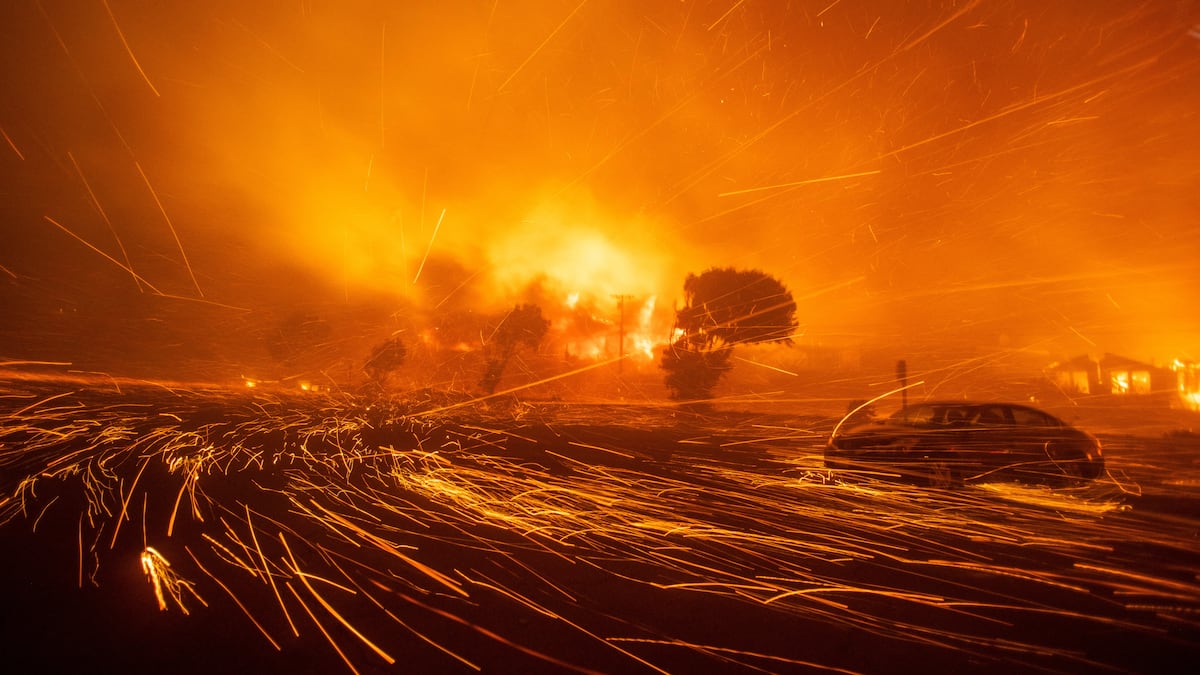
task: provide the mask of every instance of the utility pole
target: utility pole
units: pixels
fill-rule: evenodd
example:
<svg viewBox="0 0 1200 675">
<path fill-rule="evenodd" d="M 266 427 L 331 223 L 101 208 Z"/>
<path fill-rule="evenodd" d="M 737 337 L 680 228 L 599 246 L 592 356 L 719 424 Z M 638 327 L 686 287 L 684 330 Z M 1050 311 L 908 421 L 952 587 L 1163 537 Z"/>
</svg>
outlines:
<svg viewBox="0 0 1200 675">
<path fill-rule="evenodd" d="M 619 334 L 618 357 L 618 375 L 620 376 L 623 371 L 625 328 L 625 301 L 633 297 L 625 294 L 617 294 L 613 296 L 618 302 L 619 308 Z"/>
</svg>

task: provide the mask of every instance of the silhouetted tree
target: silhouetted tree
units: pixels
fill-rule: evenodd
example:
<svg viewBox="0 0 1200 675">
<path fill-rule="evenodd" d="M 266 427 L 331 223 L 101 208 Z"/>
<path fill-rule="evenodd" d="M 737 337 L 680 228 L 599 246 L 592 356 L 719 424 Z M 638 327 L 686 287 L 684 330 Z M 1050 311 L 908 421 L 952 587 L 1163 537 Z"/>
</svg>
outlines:
<svg viewBox="0 0 1200 675">
<path fill-rule="evenodd" d="M 530 304 L 523 304 L 517 306 L 502 318 L 487 342 L 485 349 L 487 354 L 485 370 L 480 382 L 481 389 L 487 394 L 493 394 L 509 361 L 523 345 L 531 349 L 536 349 L 545 335 L 549 327 L 549 321 L 543 317 L 540 307 Z"/>
<path fill-rule="evenodd" d="M 373 348 L 370 356 L 362 369 L 374 383 L 381 387 L 385 385 L 390 375 L 402 365 L 407 355 L 406 347 L 398 336 L 393 336 Z"/>
<path fill-rule="evenodd" d="M 772 342 L 788 342 L 797 325 L 795 316 L 796 304 L 790 292 L 778 279 L 758 270 L 739 270 L 731 268 L 712 268 L 698 275 L 688 274 L 684 286 L 684 306 L 676 311 L 676 333 L 680 336 L 663 350 L 660 366 L 666 371 L 665 382 L 675 400 L 692 400 L 708 398 L 721 376 L 731 368 L 730 362 L 733 345 Z"/>
<path fill-rule="evenodd" d="M 661 366 L 667 373 L 664 380 L 671 393 L 671 398 L 678 400 L 694 400 L 708 398 L 722 375 L 732 367 L 729 362 L 733 350 L 729 347 L 713 350 L 704 350 L 689 346 L 681 339 L 663 349 Z"/>
<path fill-rule="evenodd" d="M 722 342 L 728 345 L 788 341 L 797 325 L 795 316 L 796 306 L 792 295 L 778 279 L 758 270 L 747 271 L 730 268 L 712 268 L 698 275 L 689 274 L 684 283 L 685 306 L 677 311 L 676 326 L 695 342 L 711 348 Z"/>
</svg>

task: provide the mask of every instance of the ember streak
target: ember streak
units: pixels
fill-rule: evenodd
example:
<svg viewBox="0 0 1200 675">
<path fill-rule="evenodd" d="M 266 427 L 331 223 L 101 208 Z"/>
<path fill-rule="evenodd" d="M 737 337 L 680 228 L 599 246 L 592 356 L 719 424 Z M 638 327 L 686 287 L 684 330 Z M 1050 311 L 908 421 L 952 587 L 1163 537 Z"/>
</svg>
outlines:
<svg viewBox="0 0 1200 675">
<path fill-rule="evenodd" d="M 1196 173 L 1198 70 L 1195 3 L 1092 3 L 1082 8 L 1028 1 L 775 3 L 759 2 L 594 3 L 574 0 L 443 3 L 434 8 L 365 0 L 343 3 L 94 3 L 4 2 L 0 170 L 11 189 L 0 196 L 0 218 L 12 234 L 0 255 L 2 301 L 13 310 L 1 335 L 4 357 L 71 361 L 84 369 L 190 377 L 283 376 L 262 352 L 263 333 L 296 313 L 321 316 L 338 326 L 329 349 L 353 361 L 394 330 L 423 335 L 455 312 L 493 312 L 534 301 L 561 330 L 558 352 L 616 355 L 618 296 L 650 311 L 635 337 L 650 345 L 666 343 L 684 275 L 715 266 L 764 269 L 796 293 L 805 344 L 869 350 L 881 345 L 936 356 L 947 346 L 1074 355 L 1107 351 L 1157 363 L 1197 360 Z M 142 358 L 127 364 L 131 342 Z"/>
<path fill-rule="evenodd" d="M 1141 406 L 1099 406 L 1097 399 L 1200 401 L 1199 227 L 1200 4 L 1193 2 L 630 0 L 175 2 L 13 0 L 0 3 L 0 531 L 13 580 L 27 574 L 45 584 L 15 588 L 3 638 L 52 659 L 69 639 L 118 666 L 216 670 L 231 661 L 270 672 L 300 663 L 319 670 L 687 672 L 928 669 L 1152 670 L 1200 652 L 1194 413 Z M 984 485 L 956 491 L 920 489 L 876 476 L 850 482 L 821 468 L 820 447 L 849 404 L 892 390 L 901 359 L 914 397 L 1030 398 L 1035 380 L 1100 428 L 1109 474 L 1084 489 Z M 763 271 L 794 295 L 798 328 L 789 345 L 738 345 L 707 408 L 672 407 L 658 363 L 674 332 L 685 277 L 715 268 Z M 545 336 L 494 356 L 499 328 L 517 307 L 546 320 Z M 489 353 L 497 371 L 478 394 Z"/>
<path fill-rule="evenodd" d="M 1190 519 L 1143 510 L 1135 479 L 1155 456 L 1155 471 L 1177 471 L 1186 461 L 1144 451 L 1109 458 L 1111 475 L 1089 487 L 1059 490 L 998 484 L 963 490 L 933 490 L 868 479 L 845 482 L 822 469 L 820 446 L 834 420 L 723 413 L 681 417 L 669 410 L 527 403 L 451 406 L 435 399 L 361 403 L 342 397 L 158 386 L 85 384 L 62 393 L 40 381 L 5 380 L 0 432 L 4 530 L 11 541 L 32 527 L 38 541 L 61 537 L 69 559 L 49 566 L 72 574 L 43 583 L 119 588 L 121 612 L 184 612 L 203 631 L 213 622 L 242 624 L 247 634 L 206 645 L 205 667 L 215 667 L 251 634 L 283 664 L 322 645 L 350 672 L 368 672 L 399 659 L 438 671 L 547 669 L 621 671 L 848 669 L 886 671 L 885 653 L 938 665 L 968 661 L 986 670 L 1017 667 L 1071 670 L 1102 665 L 1134 669 L 1197 655 L 1200 584 L 1181 571 L 1200 562 Z M 736 617 L 766 634 L 730 626 L 713 633 L 694 623 L 694 611 Z M 139 560 L 145 576 L 136 582 L 121 568 Z"/>
</svg>

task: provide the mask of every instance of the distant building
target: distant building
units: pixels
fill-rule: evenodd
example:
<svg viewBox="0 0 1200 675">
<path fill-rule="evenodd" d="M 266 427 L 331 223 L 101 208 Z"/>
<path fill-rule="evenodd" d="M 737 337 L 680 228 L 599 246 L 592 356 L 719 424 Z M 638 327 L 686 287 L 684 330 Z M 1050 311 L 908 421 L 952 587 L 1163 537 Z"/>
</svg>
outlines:
<svg viewBox="0 0 1200 675">
<path fill-rule="evenodd" d="M 1062 362 L 1053 363 L 1047 369 L 1047 375 L 1062 391 L 1073 394 L 1090 395 L 1099 391 L 1100 373 L 1099 364 L 1085 355 Z"/>
<path fill-rule="evenodd" d="M 1173 403 L 1180 388 L 1180 375 L 1176 369 L 1160 367 L 1144 363 L 1122 356 L 1106 353 L 1097 361 L 1085 355 L 1051 365 L 1047 370 L 1047 376 L 1065 393 L 1092 396 L 1107 396 L 1116 399 L 1136 399 L 1143 402 L 1150 398 L 1165 404 Z M 1200 380 L 1200 373 L 1192 372 Z"/>
</svg>

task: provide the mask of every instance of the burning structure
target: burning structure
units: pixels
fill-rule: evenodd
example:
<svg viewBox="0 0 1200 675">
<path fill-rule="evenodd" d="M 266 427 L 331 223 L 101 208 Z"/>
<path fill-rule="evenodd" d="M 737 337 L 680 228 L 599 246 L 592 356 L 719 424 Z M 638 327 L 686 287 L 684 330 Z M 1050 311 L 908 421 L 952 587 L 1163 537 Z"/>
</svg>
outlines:
<svg viewBox="0 0 1200 675">
<path fill-rule="evenodd" d="M 1105 354 L 1096 360 L 1084 355 L 1065 362 L 1052 364 L 1046 372 L 1061 390 L 1083 396 L 1107 396 L 1117 400 L 1134 400 L 1139 403 L 1149 402 L 1162 406 L 1181 403 L 1181 394 L 1186 395 L 1185 383 L 1177 373 L 1178 368 L 1160 367 L 1112 354 Z"/>
</svg>

